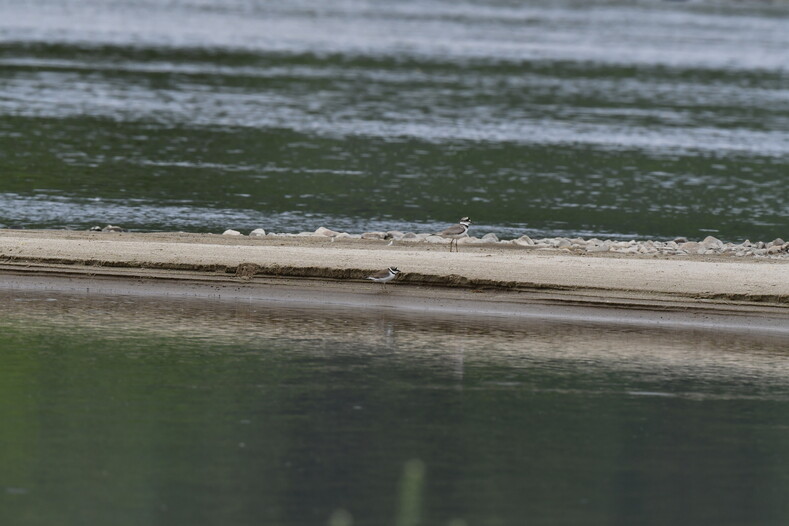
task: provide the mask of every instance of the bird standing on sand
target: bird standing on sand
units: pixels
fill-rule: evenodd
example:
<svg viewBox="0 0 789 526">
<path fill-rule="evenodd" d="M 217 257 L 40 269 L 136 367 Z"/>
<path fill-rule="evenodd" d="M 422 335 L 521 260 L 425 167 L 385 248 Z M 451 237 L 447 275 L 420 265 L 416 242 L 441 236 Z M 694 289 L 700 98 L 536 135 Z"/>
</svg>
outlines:
<svg viewBox="0 0 789 526">
<path fill-rule="evenodd" d="M 394 267 L 390 267 L 367 277 L 367 279 L 377 282 L 382 283 L 382 287 L 383 292 L 386 292 L 386 283 L 392 280 L 401 272 L 398 268 Z"/>
<path fill-rule="evenodd" d="M 467 216 L 460 219 L 459 223 L 448 228 L 437 234 L 438 235 L 445 238 L 450 238 L 450 252 L 452 252 L 453 242 L 455 246 L 455 251 L 458 251 L 457 244 L 458 239 L 466 235 L 470 225 L 472 222 Z"/>
</svg>

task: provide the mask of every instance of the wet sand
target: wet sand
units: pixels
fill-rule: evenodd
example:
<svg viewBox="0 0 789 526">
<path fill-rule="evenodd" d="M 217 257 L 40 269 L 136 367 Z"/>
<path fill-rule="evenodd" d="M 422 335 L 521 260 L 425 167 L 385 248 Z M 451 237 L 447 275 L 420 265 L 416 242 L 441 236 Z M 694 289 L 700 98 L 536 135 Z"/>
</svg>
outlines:
<svg viewBox="0 0 789 526">
<path fill-rule="evenodd" d="M 459 253 L 449 253 L 447 245 L 411 244 L 390 241 L 268 236 L 259 238 L 183 233 L 131 233 L 1 230 L 0 235 L 0 287 L 73 291 L 90 290 L 96 293 L 238 298 L 309 304 L 337 304 L 399 309 L 445 311 L 462 310 L 494 315 L 578 316 L 623 321 L 652 319 L 674 324 L 705 322 L 716 316 L 725 316 L 745 328 L 789 326 L 789 262 L 704 256 L 654 258 L 631 255 L 576 255 L 560 250 L 536 250 L 525 247 L 493 245 L 461 245 Z M 382 293 L 380 285 L 363 279 L 370 273 L 388 266 L 398 266 L 403 274 Z"/>
</svg>

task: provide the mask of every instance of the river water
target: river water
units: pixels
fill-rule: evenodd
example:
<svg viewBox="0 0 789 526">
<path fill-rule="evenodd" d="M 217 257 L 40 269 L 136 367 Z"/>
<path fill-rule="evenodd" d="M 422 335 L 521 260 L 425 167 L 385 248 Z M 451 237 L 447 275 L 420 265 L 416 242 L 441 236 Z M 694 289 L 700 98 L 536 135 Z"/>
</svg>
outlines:
<svg viewBox="0 0 789 526">
<path fill-rule="evenodd" d="M 69 526 L 166 524 L 171 526 L 232 525 L 423 525 L 688 524 L 699 525 L 786 524 L 789 486 L 789 341 L 786 336 L 698 330 L 623 327 L 531 319 L 512 320 L 461 315 L 421 317 L 367 309 L 293 309 L 266 303 L 162 299 L 3 291 L 0 300 L 0 523 L 18 526 L 53 524 Z M 405 471 L 412 475 L 409 501 L 401 488 Z"/>
<path fill-rule="evenodd" d="M 478 233 L 656 238 L 716 236 L 725 240 L 784 238 L 789 208 L 789 4 L 785 2 L 538 1 L 178 0 L 0 0 L 0 227 L 84 229 L 109 222 L 139 231 L 312 230 L 321 225 L 354 232 L 388 229 L 430 231 L 469 214 Z M 684 524 L 702 525 L 787 524 L 789 483 L 789 341 L 783 336 L 698 330 L 453 316 L 404 316 L 392 311 L 296 309 L 258 303 L 87 296 L 0 290 L 0 525 L 357 525 Z"/>
<path fill-rule="evenodd" d="M 355 232 L 382 229 L 428 231 L 470 215 L 479 233 L 669 238 L 714 235 L 725 240 L 769 240 L 787 234 L 789 150 L 789 4 L 782 2 L 455 1 L 183 0 L 0 0 L 0 227 L 83 229 L 112 222 L 136 230 L 222 231 L 226 228 L 295 232 L 324 226 Z"/>
</svg>

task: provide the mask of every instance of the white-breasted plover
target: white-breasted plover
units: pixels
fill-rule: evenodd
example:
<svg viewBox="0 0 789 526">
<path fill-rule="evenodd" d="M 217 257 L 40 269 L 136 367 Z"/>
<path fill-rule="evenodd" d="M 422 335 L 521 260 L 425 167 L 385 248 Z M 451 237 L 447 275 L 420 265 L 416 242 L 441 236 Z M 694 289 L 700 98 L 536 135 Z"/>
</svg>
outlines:
<svg viewBox="0 0 789 526">
<path fill-rule="evenodd" d="M 467 216 L 460 219 L 459 223 L 448 228 L 437 234 L 436 235 L 446 238 L 450 238 L 450 253 L 452 250 L 453 243 L 457 252 L 457 243 L 458 239 L 466 235 L 468 231 L 469 227 L 472 222 Z"/>
<path fill-rule="evenodd" d="M 401 271 L 396 267 L 389 267 L 386 269 L 378 272 L 367 277 L 367 279 L 380 283 L 382 283 L 384 293 L 386 290 L 386 283 L 394 279 Z"/>
</svg>

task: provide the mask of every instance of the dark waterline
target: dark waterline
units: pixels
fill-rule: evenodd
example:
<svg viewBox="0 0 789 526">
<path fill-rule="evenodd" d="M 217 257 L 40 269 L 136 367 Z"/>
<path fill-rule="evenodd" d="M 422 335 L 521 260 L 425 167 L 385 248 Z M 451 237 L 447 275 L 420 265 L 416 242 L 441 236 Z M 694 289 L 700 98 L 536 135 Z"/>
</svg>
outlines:
<svg viewBox="0 0 789 526">
<path fill-rule="evenodd" d="M 60 0 L 8 0 L 0 6 L 0 227 L 85 229 L 96 224 L 118 223 L 135 230 L 221 231 L 228 228 L 295 232 L 325 226 L 355 232 L 392 229 L 430 231 L 467 214 L 477 221 L 479 233 L 669 238 L 714 235 L 726 240 L 784 238 L 789 197 L 785 181 L 789 149 L 788 8 L 785 4 L 626 2 L 447 2 L 428 0 L 383 4 L 354 1 L 338 4 L 310 1 L 279 3 L 244 0 L 210 3 L 195 0 L 155 3 Z"/>
<path fill-rule="evenodd" d="M 457 518 L 468 524 L 556 524 L 781 524 L 786 518 L 788 448 L 786 443 L 789 361 L 786 338 L 723 334 L 714 331 L 654 330 L 543 322 L 475 321 L 474 317 L 410 317 L 393 313 L 271 309 L 252 303 L 174 301 L 5 292 L 0 303 L 0 404 L 2 454 L 0 458 L 0 518 L 4 524 L 253 524 L 325 524 L 337 509 L 347 510 L 358 524 L 393 524 L 398 513 L 399 481 L 406 461 L 419 458 L 424 464 L 422 524 L 445 524 Z"/>
</svg>

